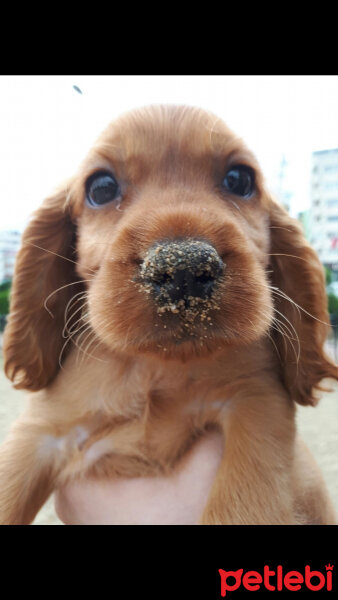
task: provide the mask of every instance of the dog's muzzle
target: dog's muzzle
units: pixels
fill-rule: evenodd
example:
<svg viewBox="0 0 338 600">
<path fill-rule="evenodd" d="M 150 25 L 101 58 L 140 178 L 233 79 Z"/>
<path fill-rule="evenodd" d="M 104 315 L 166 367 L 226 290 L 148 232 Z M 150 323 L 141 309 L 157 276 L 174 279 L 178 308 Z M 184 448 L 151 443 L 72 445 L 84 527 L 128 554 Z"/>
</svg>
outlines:
<svg viewBox="0 0 338 600">
<path fill-rule="evenodd" d="M 225 265 L 213 246 L 203 241 L 189 239 L 160 242 L 150 248 L 145 257 L 141 266 L 140 274 L 143 283 L 151 292 L 157 304 L 164 306 L 183 308 L 194 305 L 200 301 L 202 304 L 212 298 L 219 280 L 223 273 Z"/>
</svg>

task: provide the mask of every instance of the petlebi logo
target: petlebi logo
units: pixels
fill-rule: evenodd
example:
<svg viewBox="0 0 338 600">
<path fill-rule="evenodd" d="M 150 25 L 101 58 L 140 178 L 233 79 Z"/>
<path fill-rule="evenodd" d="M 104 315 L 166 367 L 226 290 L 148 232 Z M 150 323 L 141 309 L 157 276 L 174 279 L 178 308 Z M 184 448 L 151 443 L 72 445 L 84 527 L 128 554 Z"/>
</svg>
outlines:
<svg viewBox="0 0 338 600">
<path fill-rule="evenodd" d="M 271 569 L 269 565 L 264 565 L 263 572 L 253 571 L 248 571 L 244 572 L 244 569 L 239 569 L 235 571 L 227 571 L 219 568 L 220 579 L 221 596 L 225 597 L 238 590 L 244 588 L 249 591 L 256 591 L 263 588 L 269 591 L 296 591 L 308 589 L 310 591 L 332 591 L 332 572 L 335 566 L 329 563 L 321 570 L 313 570 L 307 564 L 302 572 L 294 570 L 285 571 L 280 564 L 275 568 Z"/>
</svg>

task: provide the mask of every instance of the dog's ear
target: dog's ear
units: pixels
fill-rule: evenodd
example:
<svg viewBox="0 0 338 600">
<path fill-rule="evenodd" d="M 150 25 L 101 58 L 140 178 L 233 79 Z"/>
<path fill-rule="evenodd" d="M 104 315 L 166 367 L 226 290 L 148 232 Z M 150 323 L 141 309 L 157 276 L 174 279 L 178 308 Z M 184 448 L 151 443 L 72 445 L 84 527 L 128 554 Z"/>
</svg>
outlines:
<svg viewBox="0 0 338 600">
<path fill-rule="evenodd" d="M 324 270 L 315 252 L 306 241 L 300 224 L 287 213 L 284 209 L 271 199 L 269 199 L 270 226 L 271 230 L 270 268 L 276 319 L 273 331 L 274 339 L 281 359 L 283 382 L 293 399 L 301 404 L 317 404 L 315 389 L 322 389 L 319 384 L 323 378 L 338 378 L 338 368 L 326 354 L 323 347 L 329 331 L 329 318 L 327 307 Z"/>
<path fill-rule="evenodd" d="M 65 340 L 62 336 L 66 304 L 74 294 L 80 291 L 81 283 L 75 286 L 67 284 L 79 281 L 74 268 L 76 235 L 75 226 L 72 221 L 69 207 L 68 196 L 71 182 L 70 182 L 51 197 L 47 198 L 34 214 L 22 237 L 22 244 L 17 256 L 10 301 L 10 312 L 4 335 L 5 374 L 13 381 L 15 387 L 36 390 L 43 388 L 52 381 L 59 369 L 59 356 Z M 59 288 L 63 288 L 56 293 L 52 293 Z"/>
</svg>

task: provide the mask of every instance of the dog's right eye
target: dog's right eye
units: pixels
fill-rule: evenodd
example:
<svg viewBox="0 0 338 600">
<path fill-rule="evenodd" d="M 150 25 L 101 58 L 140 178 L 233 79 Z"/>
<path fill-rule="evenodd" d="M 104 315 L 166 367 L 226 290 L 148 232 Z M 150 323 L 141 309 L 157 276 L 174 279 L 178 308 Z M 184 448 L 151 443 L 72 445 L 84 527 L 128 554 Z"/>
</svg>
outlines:
<svg viewBox="0 0 338 600">
<path fill-rule="evenodd" d="M 254 183 L 254 177 L 253 170 L 249 167 L 245 165 L 235 165 L 227 172 L 225 177 L 223 181 L 223 185 L 227 190 L 236 195 L 245 198 L 249 198 L 253 193 L 255 188 Z"/>
<path fill-rule="evenodd" d="M 118 199 L 120 196 L 120 188 L 116 180 L 112 174 L 105 172 L 98 172 L 89 177 L 86 184 L 86 200 L 89 205 L 95 207 L 99 207 Z"/>
</svg>

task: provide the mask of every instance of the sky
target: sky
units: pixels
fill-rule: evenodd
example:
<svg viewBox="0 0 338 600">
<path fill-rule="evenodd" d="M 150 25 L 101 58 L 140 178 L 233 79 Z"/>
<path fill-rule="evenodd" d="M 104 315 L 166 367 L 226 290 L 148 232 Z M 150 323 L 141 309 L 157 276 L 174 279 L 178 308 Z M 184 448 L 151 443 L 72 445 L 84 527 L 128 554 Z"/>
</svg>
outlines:
<svg viewBox="0 0 338 600">
<path fill-rule="evenodd" d="M 149 104 L 164 103 L 189 104 L 207 109 L 223 119 L 232 130 L 241 136 L 258 159 L 272 192 L 278 192 L 277 174 L 283 157 L 287 160 L 284 187 L 291 195 L 291 214 L 296 215 L 309 206 L 311 157 L 313 151 L 338 147 L 338 76 L 226 76 L 184 76 L 141 76 L 90 76 L 55 76 L 0 76 L 0 168 L 1 184 L 0 207 L 0 229 L 24 229 L 31 213 L 40 205 L 45 196 L 51 193 L 65 179 L 72 175 L 94 141 L 109 122 L 127 110 Z"/>
</svg>

